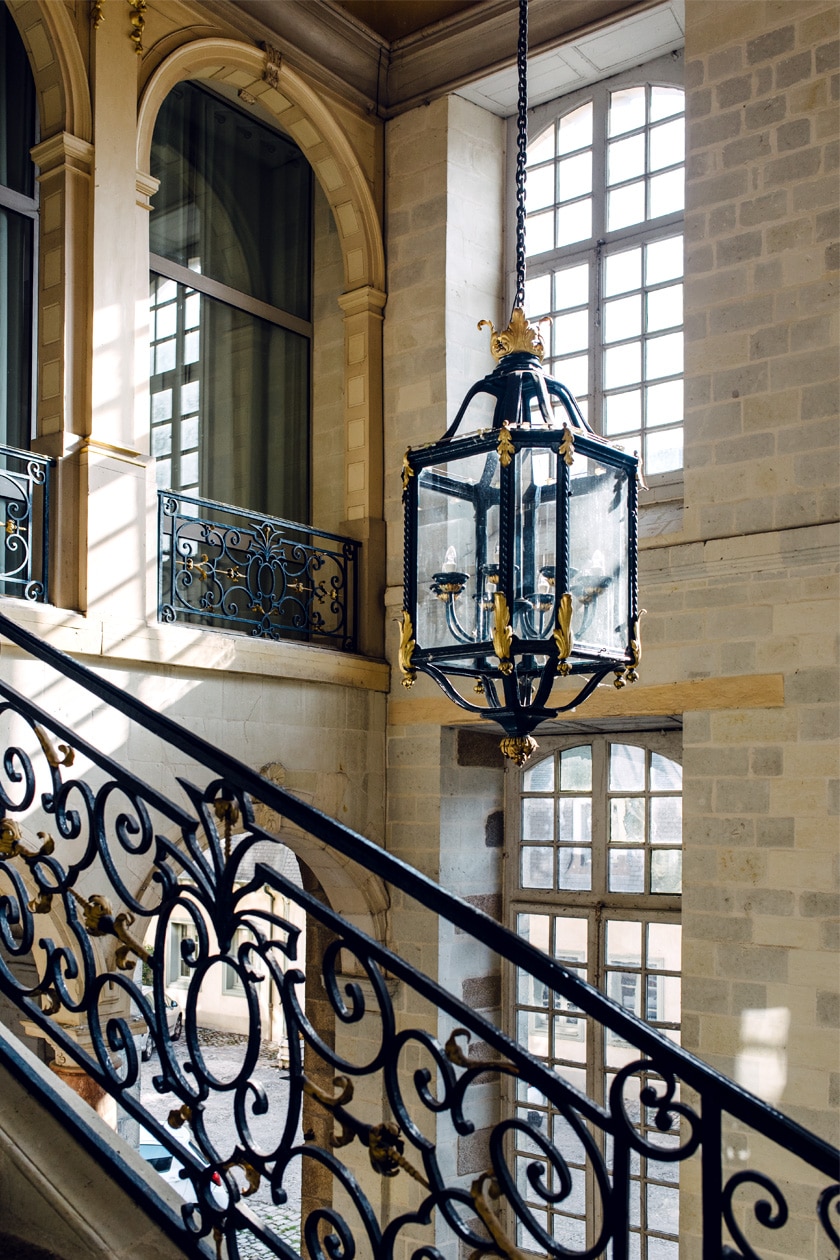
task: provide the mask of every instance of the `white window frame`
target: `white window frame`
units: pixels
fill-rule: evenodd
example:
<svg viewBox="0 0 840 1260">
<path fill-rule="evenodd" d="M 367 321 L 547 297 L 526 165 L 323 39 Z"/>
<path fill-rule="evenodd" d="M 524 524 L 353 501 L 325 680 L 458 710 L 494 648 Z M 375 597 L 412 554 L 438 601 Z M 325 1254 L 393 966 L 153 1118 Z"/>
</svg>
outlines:
<svg viewBox="0 0 840 1260">
<path fill-rule="evenodd" d="M 601 432 L 603 417 L 603 346 L 601 342 L 601 255 L 618 247 L 662 239 L 683 231 L 684 212 L 680 211 L 609 232 L 606 227 L 606 116 L 609 105 L 609 94 L 617 89 L 649 83 L 684 89 L 682 53 L 677 49 L 673 54 L 661 56 L 638 67 L 558 97 L 529 111 L 528 136 L 535 139 L 553 122 L 591 100 L 595 109 L 593 144 L 593 233 L 589 238 L 526 258 L 526 315 L 530 315 L 527 296 L 528 282 L 577 260 L 590 262 L 589 327 L 589 422 L 596 431 Z M 645 475 L 648 489 L 639 496 L 641 504 L 682 496 L 684 466 L 677 469 Z M 508 170 L 507 257 L 512 260 L 515 255 L 515 224 L 516 220 L 514 166 L 516 158 L 516 117 L 508 120 Z M 508 276 L 509 301 L 515 293 L 515 271 L 511 269 Z"/>
<path fill-rule="evenodd" d="M 608 782 L 610 745 L 632 745 L 682 764 L 682 735 L 680 730 L 644 731 L 629 730 L 542 737 L 539 752 L 522 768 L 507 766 L 505 792 L 506 824 L 504 878 L 505 922 L 518 933 L 521 914 L 548 915 L 552 924 L 567 918 L 586 922 L 586 965 L 579 968 L 579 974 L 601 990 L 616 998 L 615 985 L 632 976 L 636 999 L 632 1009 L 646 1019 L 651 978 L 656 979 L 657 1009 L 653 1024 L 678 1039 L 679 1022 L 666 1018 L 664 982 L 678 973 L 659 964 L 654 967 L 647 952 L 647 929 L 643 926 L 641 964 L 614 956 L 607 963 L 607 924 L 624 921 L 658 924 L 680 924 L 681 894 L 611 892 L 609 888 L 608 835 L 611 795 Z M 601 752 L 593 758 L 592 803 L 592 888 L 586 889 L 520 888 L 521 806 L 526 773 L 550 754 L 587 744 L 600 745 Z M 569 1078 L 591 1098 L 603 1105 L 609 1058 L 626 1043 L 588 1017 L 557 1027 L 570 1003 L 546 991 L 538 1002 L 536 991 L 531 1001 L 523 1000 L 512 968 L 505 976 L 508 1032 L 517 1040 L 520 1009 L 526 1017 L 538 1006 L 545 1006 L 546 1055 L 551 1047 L 551 1024 L 554 1020 L 554 1053 L 546 1061 L 566 1060 Z M 596 1215 L 599 1198 L 592 1169 L 588 1167 L 576 1174 L 585 1180 L 586 1246 L 592 1246 L 601 1224 Z M 503 1104 L 507 1114 L 528 1112 L 540 1116 L 546 1111 L 544 1100 L 516 1098 L 516 1086 L 511 1082 Z M 643 1205 L 639 1233 L 641 1257 L 647 1260 L 649 1229 L 658 1237 L 655 1224 L 649 1226 Z M 644 1164 L 639 1189 L 640 1204 L 646 1204 L 647 1185 L 661 1185 Z M 563 963 L 574 969 L 583 956 L 573 947 L 564 951 Z M 678 1184 L 676 1171 L 673 1182 L 664 1186 L 666 1192 Z M 518 1243 L 527 1253 L 527 1241 L 519 1238 Z M 555 783 L 554 796 L 560 799 L 559 785 Z M 644 794 L 648 802 L 653 794 L 646 788 Z"/>
</svg>

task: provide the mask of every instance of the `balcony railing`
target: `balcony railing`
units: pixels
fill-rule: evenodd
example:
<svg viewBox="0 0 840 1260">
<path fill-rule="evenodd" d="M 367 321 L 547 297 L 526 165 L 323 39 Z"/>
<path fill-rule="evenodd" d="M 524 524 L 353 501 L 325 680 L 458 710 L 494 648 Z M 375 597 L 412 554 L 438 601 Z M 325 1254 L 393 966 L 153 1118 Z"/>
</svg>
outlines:
<svg viewBox="0 0 840 1260">
<path fill-rule="evenodd" d="M 150 1185 L 150 1210 L 190 1257 L 299 1256 L 271 1221 L 301 1183 L 300 1234 L 308 1257 L 438 1260 L 456 1254 L 517 1260 L 533 1253 L 553 1260 L 673 1256 L 677 1243 L 657 1246 L 657 1219 L 643 1238 L 633 1207 L 645 1178 L 674 1186 L 682 1169 L 681 1231 L 703 1239 L 690 1252 L 705 1260 L 755 1260 L 772 1255 L 827 1260 L 838 1252 L 838 1154 L 832 1147 L 700 1061 L 548 956 L 357 833 L 324 815 L 0 616 L 0 632 L 44 665 L 43 692 L 81 688 L 86 703 L 60 705 L 98 722 L 108 753 L 53 715 L 0 680 L 4 756 L 0 760 L 0 988 L 34 1026 L 120 1103 L 182 1166 L 182 1219 L 165 1215 Z M 551 1007 L 584 1019 L 630 1047 L 605 1096 L 590 1097 L 417 966 L 421 940 L 438 941 L 440 919 L 460 932 L 460 944 L 537 990 L 555 994 Z M 196 1027 L 201 989 L 218 968 L 235 977 L 249 1011 L 249 1034 L 240 1057 L 219 1074 L 208 1065 Z M 343 888 L 356 888 L 353 905 L 390 906 L 390 947 L 281 872 L 276 831 L 291 827 L 304 860 L 334 860 Z M 275 985 L 289 1037 L 288 1091 L 279 1104 L 256 1070 L 263 1025 L 260 988 Z M 185 922 L 175 959 L 184 989 L 184 1035 L 176 1041 L 165 1008 L 166 961 L 173 926 Z M 161 1105 L 153 1112 L 140 1095 L 139 1032 L 132 1011 L 149 1027 L 158 1057 L 151 1085 Z M 146 783 L 112 756 L 115 731 L 157 766 L 155 784 Z M 552 1224 L 563 1211 L 589 1228 L 587 1246 L 569 1247 Z M 286 917 L 252 903 L 264 889 L 298 908 Z M 458 1152 L 462 1140 L 471 1144 L 472 1173 L 461 1173 Z M 153 1000 L 138 978 L 138 958 L 150 966 Z M 37 984 L 16 964 L 33 957 Z M 381 889 L 380 900 L 359 896 L 358 887 Z"/>
<path fill-rule="evenodd" d="M 159 490 L 159 618 L 166 623 L 179 622 L 242 632 L 258 638 L 299 640 L 354 652 L 356 644 L 356 609 L 359 544 L 353 540 L 209 500 Z"/>
<path fill-rule="evenodd" d="M 50 479 L 55 460 L 11 447 L 0 446 L 0 526 L 3 530 L 3 547 L 0 559 L 0 593 L 38 602 L 46 602 L 48 598 L 49 576 Z"/>
</svg>

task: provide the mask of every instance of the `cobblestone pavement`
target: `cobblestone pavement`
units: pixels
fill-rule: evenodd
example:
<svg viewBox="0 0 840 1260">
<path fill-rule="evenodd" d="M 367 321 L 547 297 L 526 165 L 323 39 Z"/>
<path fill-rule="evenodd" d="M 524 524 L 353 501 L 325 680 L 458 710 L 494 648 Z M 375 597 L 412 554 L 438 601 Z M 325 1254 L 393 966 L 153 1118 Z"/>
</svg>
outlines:
<svg viewBox="0 0 840 1260">
<path fill-rule="evenodd" d="M 285 1123 L 289 1096 L 288 1077 L 278 1060 L 278 1046 L 264 1042 L 254 1075 L 264 1089 L 268 1106 L 266 1115 L 250 1117 L 251 1129 L 255 1143 L 268 1150 L 276 1144 L 276 1135 Z M 269 1187 L 262 1185 L 248 1200 L 248 1205 L 288 1243 L 299 1251 L 300 1193 L 300 1166 L 294 1164 L 288 1171 L 286 1185 L 289 1200 L 282 1206 L 272 1203 Z M 199 1029 L 199 1043 L 206 1070 L 219 1082 L 228 1082 L 235 1078 L 244 1055 L 245 1038 L 236 1034 Z M 235 1139 L 231 1094 L 217 1091 L 208 1102 L 206 1112 L 208 1133 L 222 1155 L 232 1149 Z M 157 1054 L 153 1057 L 143 1065 L 141 1079 L 141 1102 L 149 1112 L 164 1123 L 175 1104 L 173 1094 L 159 1094 L 152 1085 L 158 1066 Z M 241 1260 L 261 1260 L 273 1254 L 246 1232 L 239 1235 Z M 183 1041 L 176 1044 L 179 1060 L 187 1056 Z M 169 1177 L 170 1184 L 178 1185 L 175 1177 Z"/>
</svg>

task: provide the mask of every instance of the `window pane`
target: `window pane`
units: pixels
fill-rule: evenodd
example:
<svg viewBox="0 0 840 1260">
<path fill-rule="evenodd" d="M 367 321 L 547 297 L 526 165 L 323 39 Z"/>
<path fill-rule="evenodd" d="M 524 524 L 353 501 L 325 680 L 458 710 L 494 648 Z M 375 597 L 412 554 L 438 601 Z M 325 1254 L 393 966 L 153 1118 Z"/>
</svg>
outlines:
<svg viewBox="0 0 840 1260">
<path fill-rule="evenodd" d="M 651 825 L 650 838 L 652 844 L 680 844 L 682 840 L 682 802 L 680 796 L 659 797 L 653 797 L 650 802 Z"/>
<path fill-rule="evenodd" d="M 555 198 L 555 168 L 554 163 L 529 171 L 526 184 L 526 209 L 529 214 L 554 204 Z"/>
<path fill-rule="evenodd" d="M 572 203 L 558 208 L 556 224 L 556 247 L 560 247 L 590 237 L 592 232 L 592 212 L 591 199 L 587 198 L 581 201 Z"/>
<path fill-rule="evenodd" d="M 654 122 L 684 111 L 684 93 L 682 89 L 675 87 L 658 86 L 654 85 L 651 89 L 650 114 L 650 121 Z"/>
<path fill-rule="evenodd" d="M 655 426 L 677 422 L 683 418 L 683 380 L 677 380 L 650 386 L 646 389 L 647 407 L 646 419 L 648 426 Z"/>
<path fill-rule="evenodd" d="M 678 763 L 657 753 L 652 753 L 650 768 L 650 786 L 652 791 L 679 791 L 682 787 L 682 766 Z"/>
<path fill-rule="evenodd" d="M 555 939 L 554 956 L 559 962 L 586 963 L 587 953 L 587 942 L 588 924 L 586 919 L 582 919 L 559 916 L 555 920 Z"/>
<path fill-rule="evenodd" d="M 526 281 L 525 288 L 525 307 L 531 319 L 548 312 L 551 304 L 551 276 L 546 274 Z"/>
<path fill-rule="evenodd" d="M 552 792 L 554 788 L 554 757 L 550 756 L 538 762 L 526 771 L 524 777 L 524 790 L 530 792 Z"/>
<path fill-rule="evenodd" d="M 682 853 L 677 850 L 663 850 L 651 852 L 651 892 L 663 894 L 679 894 L 681 890 L 681 875 Z"/>
<path fill-rule="evenodd" d="M 683 284 L 679 284 L 647 293 L 647 308 L 646 329 L 650 332 L 680 326 L 683 318 Z"/>
<path fill-rule="evenodd" d="M 650 178 L 650 217 L 653 218 L 683 210 L 684 206 L 685 186 L 684 170 L 680 169 Z"/>
<path fill-rule="evenodd" d="M 645 840 L 645 800 L 641 797 L 612 799 L 610 803 L 610 843 L 620 843 L 644 844 Z"/>
<path fill-rule="evenodd" d="M 535 164 L 545 161 L 554 156 L 554 143 L 555 129 L 553 123 L 528 143 L 527 158 L 529 165 Z"/>
<path fill-rule="evenodd" d="M 586 791 L 591 790 L 592 778 L 592 754 L 590 746 L 585 745 L 576 748 L 566 749 L 561 752 L 561 791 Z"/>
<path fill-rule="evenodd" d="M 542 253 L 552 249 L 554 245 L 554 210 L 532 216 L 527 219 L 526 226 L 526 251 L 529 256 Z"/>
<path fill-rule="evenodd" d="M 645 86 L 636 86 L 610 93 L 609 126 L 609 135 L 614 136 L 640 127 L 645 124 Z"/>
<path fill-rule="evenodd" d="M 638 382 L 641 376 L 641 346 L 640 342 L 636 342 L 610 348 L 605 351 L 604 360 L 604 384 L 606 389 L 612 389 Z"/>
<path fill-rule="evenodd" d="M 559 199 L 563 201 L 582 196 L 592 191 L 592 157 L 591 150 L 563 160 L 559 164 Z"/>
<path fill-rule="evenodd" d="M 645 138 L 643 133 L 618 141 L 612 142 L 608 147 L 607 169 L 609 185 L 619 184 L 631 179 L 638 178 L 645 174 Z"/>
<path fill-rule="evenodd" d="M 628 850 L 616 849 L 610 851 L 609 860 L 609 890 L 615 892 L 644 892 L 644 850 Z"/>
<path fill-rule="evenodd" d="M 645 185 L 643 180 L 618 189 L 607 194 L 607 225 L 609 230 L 616 230 L 632 224 L 642 222 L 645 218 Z"/>
<path fill-rule="evenodd" d="M 589 263 L 585 263 L 554 273 L 554 303 L 555 309 L 560 310 L 586 305 L 589 299 Z"/>
<path fill-rule="evenodd" d="M 624 744 L 611 744 L 610 751 L 609 791 L 643 791 L 645 786 L 645 748 Z"/>
<path fill-rule="evenodd" d="M 617 394 L 608 395 L 605 400 L 606 415 L 605 430 L 607 437 L 640 429 L 641 423 L 641 394 L 639 390 L 632 390 Z"/>
<path fill-rule="evenodd" d="M 585 356 L 555 362 L 552 372 L 554 376 L 565 385 L 573 395 L 577 397 L 587 394 L 589 389 L 589 359 Z"/>
<path fill-rule="evenodd" d="M 588 347 L 589 337 L 589 313 L 585 310 L 557 317 L 553 321 L 553 354 L 558 355 L 565 354 L 571 351 L 584 350 Z"/>
<path fill-rule="evenodd" d="M 547 953 L 549 948 L 549 917 L 546 915 L 529 913 L 517 915 L 517 931 L 520 936 L 531 944 Z"/>
<path fill-rule="evenodd" d="M 572 849 L 560 848 L 558 854 L 557 889 L 586 891 L 591 889 L 591 852 L 589 848 Z"/>
<path fill-rule="evenodd" d="M 590 843 L 592 838 L 591 815 L 591 799 L 587 797 L 562 797 L 558 803 L 558 840 L 576 844 Z"/>
<path fill-rule="evenodd" d="M 680 332 L 651 339 L 646 342 L 646 378 L 650 379 L 663 376 L 670 376 L 683 373 L 683 334 Z"/>
<path fill-rule="evenodd" d="M 554 810 L 553 799 L 527 798 L 522 801 L 522 840 L 546 840 L 550 841 L 554 839 Z"/>
<path fill-rule="evenodd" d="M 605 275 L 605 296 L 610 297 L 641 287 L 641 248 L 636 248 L 606 256 Z M 680 237 L 680 260 L 682 257 L 682 243 Z M 648 283 L 654 282 L 648 274 Z M 648 270 L 650 270 L 650 258 L 648 257 Z M 648 256 L 649 256 L 652 247 L 648 246 Z"/>
<path fill-rule="evenodd" d="M 646 246 L 645 279 L 646 284 L 651 285 L 678 278 L 683 275 L 683 236 L 679 235 L 651 243 Z"/>
<path fill-rule="evenodd" d="M 28 57 L 17 26 L 4 3 L 0 8 L 0 115 L 3 125 L 3 142 L 0 146 L 0 183 L 27 197 L 35 197 L 35 168 L 30 156 L 30 150 L 36 140 L 36 103 L 35 86 Z"/>
<path fill-rule="evenodd" d="M 685 155 L 685 123 L 683 117 L 654 128 L 650 131 L 650 169 L 655 170 L 682 163 Z"/>
<path fill-rule="evenodd" d="M 678 972 L 681 967 L 681 925 L 673 923 L 652 922 L 647 925 L 647 967 Z"/>
<path fill-rule="evenodd" d="M 653 474 L 678 469 L 683 466 L 683 429 L 679 428 L 649 433 L 645 440 L 645 468 L 648 473 Z"/>
<path fill-rule="evenodd" d="M 526 846 L 522 848 L 521 883 L 522 888 L 549 888 L 553 887 L 552 870 L 552 860 L 553 852 L 552 848 Z"/>
<path fill-rule="evenodd" d="M 639 335 L 641 331 L 641 294 L 606 302 L 604 309 L 604 341 L 611 342 L 622 340 Z"/>
<path fill-rule="evenodd" d="M 642 967 L 642 923 L 637 921 L 609 920 L 606 925 L 606 946 L 607 964 Z"/>
<path fill-rule="evenodd" d="M 587 102 L 571 113 L 566 115 L 559 121 L 557 154 L 566 154 L 591 145 L 593 133 L 593 108 L 591 102 Z"/>
</svg>

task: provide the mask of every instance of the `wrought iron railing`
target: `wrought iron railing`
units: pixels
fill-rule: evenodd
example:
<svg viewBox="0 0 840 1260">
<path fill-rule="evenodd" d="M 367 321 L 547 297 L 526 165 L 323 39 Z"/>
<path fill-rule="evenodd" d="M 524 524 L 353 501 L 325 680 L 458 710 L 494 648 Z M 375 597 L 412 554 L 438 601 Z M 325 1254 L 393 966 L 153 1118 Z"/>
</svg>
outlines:
<svg viewBox="0 0 840 1260">
<path fill-rule="evenodd" d="M 0 446 L 0 526 L 3 530 L 4 543 L 0 560 L 0 593 L 40 602 L 47 602 L 49 586 L 50 481 L 53 459 L 8 446 Z"/>
<path fill-rule="evenodd" d="M 183 1166 L 182 1248 L 187 1255 L 261 1256 L 436 1260 L 460 1252 L 473 1257 L 653 1257 L 662 1253 L 641 1237 L 629 1203 L 643 1163 L 698 1172 L 682 1178 L 705 1260 L 802 1255 L 803 1236 L 820 1260 L 838 1250 L 838 1154 L 831 1146 L 719 1074 L 473 906 L 45 644 L 0 615 L 0 632 L 46 665 L 44 691 L 77 686 L 99 703 L 78 710 L 103 715 L 109 753 L 81 734 L 1 681 L 0 704 L 5 750 L 0 777 L 0 988 L 48 1038 L 118 1100 Z M 560 996 L 564 1007 L 635 1048 L 604 1097 L 591 1098 L 415 965 L 416 941 L 401 955 L 401 933 L 436 939 L 438 916 L 510 970 Z M 302 854 L 327 855 L 390 890 L 390 948 L 282 873 L 270 856 L 288 825 Z M 198 999 L 212 969 L 225 966 L 247 999 L 249 1031 L 240 1062 L 223 1078 L 209 1066 L 198 1035 Z M 288 1031 L 289 1089 L 278 1110 L 255 1071 L 263 1028 L 259 989 L 275 984 Z M 185 985 L 184 1037 L 175 1041 L 164 1012 L 165 957 L 171 925 L 180 918 L 191 926 L 174 959 Z M 113 756 L 114 731 L 142 727 L 146 762 L 151 736 L 160 742 L 159 782 L 146 783 Z M 132 1006 L 151 1030 L 158 1057 L 152 1083 L 169 1121 L 159 1121 L 137 1093 L 141 1063 Z M 270 1223 L 302 1169 L 301 1249 Z M 571 1203 L 589 1230 L 587 1245 L 569 1248 L 545 1222 Z M 305 955 L 296 923 L 248 901 L 263 888 L 279 893 L 307 917 Z M 478 1172 L 459 1176 L 454 1150 L 481 1130 L 485 1140 Z M 33 952 L 40 981 L 23 983 L 15 963 Z M 151 967 L 153 1002 L 136 975 L 138 957 Z M 211 1107 L 224 1108 L 223 1123 L 208 1123 Z"/>
<path fill-rule="evenodd" d="M 159 490 L 159 617 L 163 622 L 182 622 L 237 631 L 268 639 L 298 639 L 354 652 L 356 646 L 358 541 L 210 500 Z"/>
</svg>

